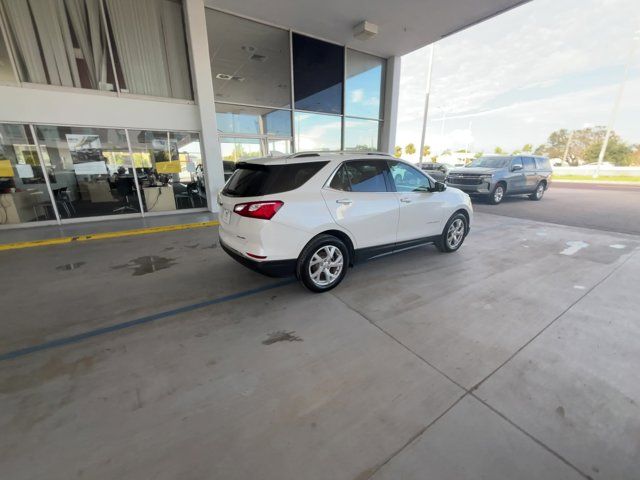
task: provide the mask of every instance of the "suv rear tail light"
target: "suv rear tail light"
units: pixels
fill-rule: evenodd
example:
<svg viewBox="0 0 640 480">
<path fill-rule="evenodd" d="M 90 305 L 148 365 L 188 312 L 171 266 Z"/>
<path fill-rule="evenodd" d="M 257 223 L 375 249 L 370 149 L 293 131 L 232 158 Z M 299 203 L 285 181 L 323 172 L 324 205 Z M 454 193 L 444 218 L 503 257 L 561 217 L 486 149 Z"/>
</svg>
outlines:
<svg viewBox="0 0 640 480">
<path fill-rule="evenodd" d="M 251 202 L 236 204 L 233 209 L 235 213 L 244 217 L 255 218 L 269 220 L 276 214 L 279 209 L 283 206 L 284 202 L 280 201 L 264 201 L 262 202 Z"/>
</svg>

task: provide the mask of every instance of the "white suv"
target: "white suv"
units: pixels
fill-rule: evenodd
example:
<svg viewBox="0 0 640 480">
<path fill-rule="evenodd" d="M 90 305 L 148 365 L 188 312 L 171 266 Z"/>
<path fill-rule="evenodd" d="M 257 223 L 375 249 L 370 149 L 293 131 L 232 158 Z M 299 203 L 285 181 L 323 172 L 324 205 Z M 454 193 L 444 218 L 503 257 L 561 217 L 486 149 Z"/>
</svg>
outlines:
<svg viewBox="0 0 640 480">
<path fill-rule="evenodd" d="M 432 242 L 443 252 L 452 252 L 460 248 L 469 230 L 472 213 L 470 198 L 466 193 L 435 181 L 410 164 L 384 154 L 366 153 L 300 153 L 285 157 L 255 159 L 248 162 L 241 162 L 218 196 L 220 211 L 220 244 L 227 253 L 245 266 L 271 276 L 286 276 L 294 273 L 305 286 L 315 292 L 327 291 L 341 282 L 350 266 L 367 259 Z"/>
</svg>

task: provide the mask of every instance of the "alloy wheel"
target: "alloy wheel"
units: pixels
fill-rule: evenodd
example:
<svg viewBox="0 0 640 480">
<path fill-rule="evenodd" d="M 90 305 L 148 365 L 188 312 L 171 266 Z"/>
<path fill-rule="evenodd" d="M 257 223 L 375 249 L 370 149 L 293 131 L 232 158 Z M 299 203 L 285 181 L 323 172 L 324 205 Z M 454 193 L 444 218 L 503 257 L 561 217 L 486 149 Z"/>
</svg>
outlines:
<svg viewBox="0 0 640 480">
<path fill-rule="evenodd" d="M 344 266 L 344 259 L 341 250 L 337 247 L 333 245 L 326 245 L 319 248 L 313 255 L 309 263 L 309 275 L 314 284 L 320 287 L 325 287 L 333 283 L 339 278 Z"/>
<path fill-rule="evenodd" d="M 499 185 L 495 188 L 494 195 L 494 199 L 495 203 L 499 203 L 503 198 L 504 194 L 504 188 L 500 185 Z"/>
<path fill-rule="evenodd" d="M 451 250 L 456 249 L 460 245 L 464 238 L 465 229 L 465 225 L 462 219 L 458 218 L 452 222 L 447 231 L 446 239 L 447 245 Z"/>
</svg>

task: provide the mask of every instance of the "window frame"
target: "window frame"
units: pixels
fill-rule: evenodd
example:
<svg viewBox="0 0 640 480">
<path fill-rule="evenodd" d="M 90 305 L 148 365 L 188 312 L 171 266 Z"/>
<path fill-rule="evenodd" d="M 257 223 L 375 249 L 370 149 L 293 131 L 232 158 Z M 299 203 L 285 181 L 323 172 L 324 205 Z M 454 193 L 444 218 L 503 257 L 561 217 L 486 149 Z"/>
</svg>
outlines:
<svg viewBox="0 0 640 480">
<path fill-rule="evenodd" d="M 386 159 L 379 159 L 375 158 L 373 159 L 354 159 L 342 161 L 334 170 L 328 178 L 323 187 L 330 190 L 338 192 L 346 192 L 359 194 L 364 193 L 395 193 L 395 186 L 391 180 L 389 166 Z M 349 184 L 350 190 L 341 190 L 331 187 L 331 183 L 341 168 L 346 167 L 347 164 L 352 163 L 360 163 L 363 162 L 372 162 L 381 163 L 383 166 L 383 177 L 386 190 L 384 191 L 362 192 L 353 190 L 350 179 L 349 180 Z"/>
<path fill-rule="evenodd" d="M 433 189 L 435 185 L 435 181 L 425 173 L 411 165 L 406 162 L 398 160 L 386 160 L 388 165 L 389 177 L 395 193 L 427 193 L 429 192 L 418 191 L 402 192 L 398 191 L 396 186 L 395 181 L 391 172 L 391 168 L 392 164 L 400 164 L 406 167 L 410 170 L 414 171 L 419 175 L 425 177 L 429 186 L 429 189 Z"/>
<path fill-rule="evenodd" d="M 524 163 L 522 157 L 518 156 L 519 157 L 515 157 L 511 160 L 510 167 L 510 171 L 513 171 L 513 168 L 518 164 L 522 167 L 522 171 L 524 171 Z"/>
</svg>

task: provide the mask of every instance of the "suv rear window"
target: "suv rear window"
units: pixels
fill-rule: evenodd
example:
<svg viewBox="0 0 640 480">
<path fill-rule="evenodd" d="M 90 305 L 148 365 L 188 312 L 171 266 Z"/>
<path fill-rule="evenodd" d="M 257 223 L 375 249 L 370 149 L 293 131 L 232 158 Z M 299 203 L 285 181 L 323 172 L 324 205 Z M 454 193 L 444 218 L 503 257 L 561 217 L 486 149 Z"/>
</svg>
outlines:
<svg viewBox="0 0 640 480">
<path fill-rule="evenodd" d="M 535 160 L 537 167 L 537 169 L 542 170 L 551 170 L 551 165 L 549 159 L 544 157 L 536 157 Z"/>
<path fill-rule="evenodd" d="M 317 173 L 322 168 L 329 162 L 310 162 L 290 164 L 272 165 L 253 164 L 241 162 L 237 165 L 237 169 L 229 180 L 222 192 L 223 195 L 234 197 L 250 197 L 267 195 L 289 191 L 299 188 Z"/>
</svg>

